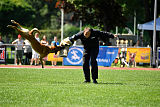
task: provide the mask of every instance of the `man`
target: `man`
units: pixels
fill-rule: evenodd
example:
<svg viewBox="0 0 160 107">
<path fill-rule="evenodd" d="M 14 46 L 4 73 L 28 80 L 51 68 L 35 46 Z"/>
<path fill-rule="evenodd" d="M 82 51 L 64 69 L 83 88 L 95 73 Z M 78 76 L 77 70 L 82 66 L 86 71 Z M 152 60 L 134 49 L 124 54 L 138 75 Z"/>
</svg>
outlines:
<svg viewBox="0 0 160 107">
<path fill-rule="evenodd" d="M 22 64 L 23 50 L 23 45 L 24 41 L 22 39 L 20 33 L 18 36 L 18 39 L 15 40 L 11 43 L 13 44 L 17 44 L 16 49 L 16 59 L 17 57 L 16 62 L 16 66 L 19 59 L 19 65 L 23 65 Z"/>
<path fill-rule="evenodd" d="M 35 61 L 35 65 L 37 65 L 39 59 L 39 55 L 33 48 L 32 50 L 32 57 L 30 65 L 34 64 L 33 63 L 33 61 Z M 40 42 L 39 33 L 35 33 L 35 39 L 39 42 Z"/>
<path fill-rule="evenodd" d="M 27 65 L 30 65 L 30 62 L 32 61 L 30 61 L 32 57 L 32 49 L 30 43 L 26 38 L 24 41 L 25 47 L 24 45 L 24 49 L 25 61 L 23 62 Z"/>
<path fill-rule="evenodd" d="M 97 84 L 98 82 L 97 83 L 98 75 L 98 67 L 96 59 L 98 55 L 99 51 L 99 38 L 101 38 L 105 43 L 107 39 L 117 37 L 117 35 L 114 35 L 108 32 L 100 31 L 93 29 L 89 29 L 91 28 L 87 27 L 83 30 L 85 31 L 82 31 L 74 35 L 63 40 L 60 45 L 62 46 L 63 45 L 70 45 L 74 43 L 77 39 L 80 39 L 81 40 L 83 45 L 84 45 L 83 60 L 83 70 L 85 79 L 84 83 L 89 83 L 90 81 L 90 72 L 89 61 L 92 61 L 90 62 L 91 64 L 91 71 L 92 75 L 93 83 Z"/>
</svg>

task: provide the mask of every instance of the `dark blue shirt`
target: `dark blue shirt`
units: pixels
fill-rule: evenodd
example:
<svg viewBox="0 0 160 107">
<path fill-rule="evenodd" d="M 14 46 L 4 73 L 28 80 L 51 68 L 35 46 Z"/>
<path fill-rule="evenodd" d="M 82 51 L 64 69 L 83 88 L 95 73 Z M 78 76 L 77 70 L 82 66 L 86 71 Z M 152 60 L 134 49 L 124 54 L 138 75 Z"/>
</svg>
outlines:
<svg viewBox="0 0 160 107">
<path fill-rule="evenodd" d="M 76 40 L 79 39 L 81 40 L 83 45 L 84 45 L 84 49 L 93 48 L 98 48 L 99 46 L 99 39 L 101 39 L 105 42 L 110 38 L 114 38 L 114 35 L 111 33 L 97 30 L 93 29 L 91 29 L 91 33 L 89 37 L 87 39 L 84 35 L 84 31 L 82 31 L 74 35 L 69 38 L 72 43 Z"/>
</svg>

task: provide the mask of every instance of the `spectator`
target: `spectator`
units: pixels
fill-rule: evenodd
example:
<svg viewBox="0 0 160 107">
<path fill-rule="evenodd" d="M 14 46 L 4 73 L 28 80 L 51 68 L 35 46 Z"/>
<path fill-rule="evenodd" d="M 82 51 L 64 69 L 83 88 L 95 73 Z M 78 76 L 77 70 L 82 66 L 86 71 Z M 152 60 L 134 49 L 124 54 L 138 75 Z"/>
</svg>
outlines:
<svg viewBox="0 0 160 107">
<path fill-rule="evenodd" d="M 57 40 L 57 37 L 55 35 L 54 39 L 55 40 L 51 42 L 51 46 L 53 46 L 57 45 L 58 47 L 59 43 Z M 57 65 L 57 61 L 51 61 L 52 65 L 52 66 L 56 66 Z M 58 56 L 54 54 L 54 56 L 52 57 L 57 58 Z"/>
<path fill-rule="evenodd" d="M 4 44 L 4 40 L 3 42 L 2 37 L 0 34 L 0 45 Z"/>
<path fill-rule="evenodd" d="M 25 46 L 24 47 L 24 51 L 25 59 L 24 63 L 27 65 L 29 65 L 31 61 L 32 55 L 32 49 L 30 45 L 30 43 L 26 38 L 24 41 Z"/>
<path fill-rule="evenodd" d="M 15 40 L 11 43 L 13 44 L 17 44 L 16 47 L 15 51 L 16 49 L 16 66 L 19 61 L 19 65 L 22 65 L 23 49 L 23 43 L 24 41 L 22 39 L 20 33 L 18 36 L 18 39 Z"/>
<path fill-rule="evenodd" d="M 39 42 L 44 45 L 48 45 L 49 44 L 47 40 L 47 37 L 44 35 L 41 41 Z M 42 59 L 43 61 L 44 66 L 45 64 L 46 59 L 47 61 L 47 56 Z"/>
<path fill-rule="evenodd" d="M 140 45 L 140 41 L 138 39 L 136 43 L 134 46 L 135 47 L 139 47 Z"/>
<path fill-rule="evenodd" d="M 49 44 L 47 40 L 47 37 L 44 35 L 41 41 L 41 44 L 48 45 Z"/>
<path fill-rule="evenodd" d="M 35 61 L 35 65 L 37 65 L 39 60 L 39 55 L 33 48 L 32 51 L 32 55 L 31 64 L 30 65 L 34 64 L 33 63 L 33 61 Z M 35 39 L 40 42 L 39 35 L 39 33 L 35 33 Z"/>
</svg>

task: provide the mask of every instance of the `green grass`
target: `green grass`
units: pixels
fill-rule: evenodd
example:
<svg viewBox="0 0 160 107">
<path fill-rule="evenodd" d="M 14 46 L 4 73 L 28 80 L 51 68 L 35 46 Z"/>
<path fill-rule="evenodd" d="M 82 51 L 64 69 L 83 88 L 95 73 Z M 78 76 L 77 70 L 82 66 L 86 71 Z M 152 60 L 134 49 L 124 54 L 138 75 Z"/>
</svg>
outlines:
<svg viewBox="0 0 160 107">
<path fill-rule="evenodd" d="M 131 106 L 146 107 L 150 106 L 151 107 L 156 107 L 160 106 L 160 71 L 140 71 L 118 70 L 99 70 L 99 78 L 98 80 L 99 84 L 87 83 L 89 84 L 82 83 L 84 79 L 82 70 L 79 69 L 75 70 L 67 69 L 63 70 L 57 69 L 14 69 L 0 68 L 0 107 L 11 107 L 9 106 L 26 107 L 68 107 L 72 106 L 73 107 L 103 107 L 126 107 Z"/>
</svg>

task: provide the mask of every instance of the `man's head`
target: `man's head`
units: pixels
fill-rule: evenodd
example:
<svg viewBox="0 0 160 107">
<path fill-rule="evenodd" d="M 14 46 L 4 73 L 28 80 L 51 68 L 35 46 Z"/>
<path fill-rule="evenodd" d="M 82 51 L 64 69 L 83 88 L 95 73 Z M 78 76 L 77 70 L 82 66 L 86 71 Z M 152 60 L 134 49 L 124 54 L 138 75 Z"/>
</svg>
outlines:
<svg viewBox="0 0 160 107">
<path fill-rule="evenodd" d="M 39 37 L 39 33 L 35 33 L 35 38 L 38 38 Z"/>
<path fill-rule="evenodd" d="M 21 39 L 21 35 L 19 33 L 18 38 L 19 39 Z"/>
<path fill-rule="evenodd" d="M 92 30 L 88 27 L 87 26 L 84 30 L 84 35 L 86 38 L 90 37 L 91 31 Z"/>
<path fill-rule="evenodd" d="M 58 42 L 57 41 L 57 37 L 55 36 L 54 36 L 54 41 Z"/>
</svg>

